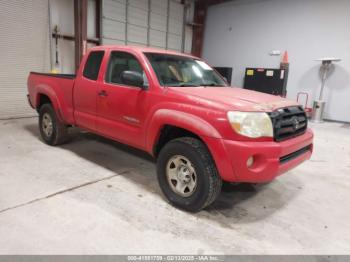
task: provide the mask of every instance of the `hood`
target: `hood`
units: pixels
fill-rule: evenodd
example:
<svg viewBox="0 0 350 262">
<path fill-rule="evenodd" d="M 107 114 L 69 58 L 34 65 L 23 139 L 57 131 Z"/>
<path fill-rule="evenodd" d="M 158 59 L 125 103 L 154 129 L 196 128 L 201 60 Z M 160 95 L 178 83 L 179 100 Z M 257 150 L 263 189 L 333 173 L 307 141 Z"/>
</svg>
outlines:
<svg viewBox="0 0 350 262">
<path fill-rule="evenodd" d="M 235 87 L 170 87 L 170 89 L 178 93 L 181 93 L 188 96 L 192 100 L 196 100 L 196 102 L 201 102 L 197 100 L 204 100 L 213 103 L 213 102 L 221 106 L 225 105 L 230 110 L 251 111 L 255 111 L 270 112 L 275 110 L 279 108 L 298 105 L 298 103 L 294 101 L 290 100 L 277 96 Z"/>
</svg>

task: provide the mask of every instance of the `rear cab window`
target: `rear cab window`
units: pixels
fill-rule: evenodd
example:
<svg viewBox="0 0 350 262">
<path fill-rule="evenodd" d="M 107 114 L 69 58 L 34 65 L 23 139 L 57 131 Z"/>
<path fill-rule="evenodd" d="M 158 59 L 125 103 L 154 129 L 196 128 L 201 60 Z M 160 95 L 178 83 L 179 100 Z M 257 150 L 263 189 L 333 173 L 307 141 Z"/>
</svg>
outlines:
<svg viewBox="0 0 350 262">
<path fill-rule="evenodd" d="M 98 77 L 99 72 L 104 54 L 104 51 L 92 51 L 89 55 L 85 64 L 84 70 L 83 72 L 83 76 L 88 79 L 96 81 Z"/>
</svg>

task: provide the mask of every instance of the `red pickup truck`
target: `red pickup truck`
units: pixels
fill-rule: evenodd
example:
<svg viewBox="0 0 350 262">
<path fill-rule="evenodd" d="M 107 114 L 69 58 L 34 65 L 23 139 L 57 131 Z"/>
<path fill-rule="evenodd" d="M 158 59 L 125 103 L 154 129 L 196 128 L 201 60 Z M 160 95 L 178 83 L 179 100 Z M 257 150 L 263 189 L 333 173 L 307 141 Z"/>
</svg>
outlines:
<svg viewBox="0 0 350 262">
<path fill-rule="evenodd" d="M 146 151 L 157 159 L 157 175 L 160 186 L 164 194 L 173 205 L 189 211 L 199 211 L 212 203 L 220 193 L 223 181 L 256 183 L 269 181 L 296 166 L 311 156 L 313 148 L 313 133 L 307 126 L 307 120 L 304 110 L 295 102 L 279 97 L 238 88 L 229 87 L 226 81 L 205 62 L 196 57 L 169 51 L 147 48 L 124 46 L 99 46 L 89 50 L 83 59 L 77 75 L 49 74 L 31 72 L 28 79 L 29 103 L 39 114 L 39 127 L 42 138 L 48 145 L 57 145 L 66 141 L 68 127 L 75 126 Z"/>
</svg>

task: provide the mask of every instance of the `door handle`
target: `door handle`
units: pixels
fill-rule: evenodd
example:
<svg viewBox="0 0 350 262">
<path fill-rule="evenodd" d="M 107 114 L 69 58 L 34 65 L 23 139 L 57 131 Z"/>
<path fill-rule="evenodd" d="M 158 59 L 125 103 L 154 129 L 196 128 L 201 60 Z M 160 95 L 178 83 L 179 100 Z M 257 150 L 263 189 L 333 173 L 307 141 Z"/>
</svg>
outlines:
<svg viewBox="0 0 350 262">
<path fill-rule="evenodd" d="M 105 90 L 101 90 L 98 94 L 99 96 L 104 97 L 108 96 L 107 92 Z"/>
</svg>

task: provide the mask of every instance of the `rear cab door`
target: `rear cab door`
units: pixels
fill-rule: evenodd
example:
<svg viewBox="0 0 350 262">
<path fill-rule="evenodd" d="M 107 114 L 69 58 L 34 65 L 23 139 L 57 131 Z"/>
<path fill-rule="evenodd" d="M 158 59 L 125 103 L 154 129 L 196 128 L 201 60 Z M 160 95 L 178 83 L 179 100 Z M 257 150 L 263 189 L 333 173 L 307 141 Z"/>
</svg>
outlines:
<svg viewBox="0 0 350 262">
<path fill-rule="evenodd" d="M 82 62 L 82 66 L 80 67 L 73 91 L 74 107 L 74 116 L 76 125 L 92 131 L 97 131 L 96 123 L 97 113 L 97 107 L 96 102 L 98 91 L 99 80 L 102 76 L 101 71 L 101 65 L 106 51 L 100 50 L 92 50 L 85 56 Z"/>
</svg>

